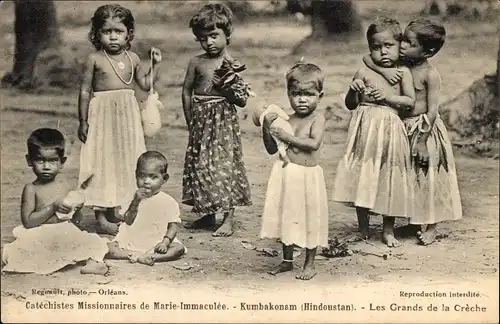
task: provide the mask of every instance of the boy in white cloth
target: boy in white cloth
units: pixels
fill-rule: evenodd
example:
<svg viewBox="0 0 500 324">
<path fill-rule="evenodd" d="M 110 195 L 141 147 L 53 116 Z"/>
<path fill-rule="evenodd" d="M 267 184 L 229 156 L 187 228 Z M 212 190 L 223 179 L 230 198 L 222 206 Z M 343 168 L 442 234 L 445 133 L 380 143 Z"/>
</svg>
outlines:
<svg viewBox="0 0 500 324">
<path fill-rule="evenodd" d="M 270 105 L 266 106 L 259 106 L 253 110 L 252 120 L 256 126 L 260 126 L 262 128 L 264 123 L 264 119 L 268 114 L 272 113 L 277 115 L 277 117 L 270 126 L 274 127 L 278 127 L 282 129 L 289 134 L 293 134 L 293 129 L 290 123 L 288 122 L 289 118 L 288 114 L 280 107 L 271 103 Z M 290 161 L 289 157 L 287 156 L 286 151 L 289 145 L 278 138 L 273 136 L 271 137 L 276 141 L 278 153 L 283 161 L 283 167 L 285 167 Z"/>
<path fill-rule="evenodd" d="M 137 190 L 128 208 L 124 214 L 124 222 L 120 226 L 118 234 L 109 245 L 109 252 L 106 257 L 110 259 L 128 259 L 132 262 L 136 262 L 147 265 L 152 265 L 156 262 L 162 262 L 171 261 L 179 258 L 186 252 L 186 248 L 176 237 L 180 221 L 180 212 L 178 203 L 169 195 L 161 191 L 161 186 L 169 180 L 167 159 L 161 153 L 154 151 L 147 151 L 138 158 L 136 170 Z"/>
</svg>

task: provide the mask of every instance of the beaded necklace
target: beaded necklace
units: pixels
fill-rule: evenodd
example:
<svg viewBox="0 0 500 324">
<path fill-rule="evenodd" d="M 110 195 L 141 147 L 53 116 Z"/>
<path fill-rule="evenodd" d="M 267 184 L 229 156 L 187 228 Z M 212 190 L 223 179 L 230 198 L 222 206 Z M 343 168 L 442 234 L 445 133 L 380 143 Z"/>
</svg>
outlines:
<svg viewBox="0 0 500 324">
<path fill-rule="evenodd" d="M 113 69 L 113 70 L 118 77 L 124 84 L 129 85 L 132 83 L 134 75 L 133 63 L 131 58 L 128 52 L 125 49 L 125 53 L 129 60 L 131 67 L 131 74 L 130 79 L 128 82 L 123 79 L 116 69 L 109 56 L 107 52 L 103 49 L 103 51 L 105 54 L 105 55 Z M 121 68 L 120 63 L 122 64 L 122 65 L 124 69 L 124 63 L 120 61 L 119 63 L 118 61 L 119 68 Z"/>
</svg>

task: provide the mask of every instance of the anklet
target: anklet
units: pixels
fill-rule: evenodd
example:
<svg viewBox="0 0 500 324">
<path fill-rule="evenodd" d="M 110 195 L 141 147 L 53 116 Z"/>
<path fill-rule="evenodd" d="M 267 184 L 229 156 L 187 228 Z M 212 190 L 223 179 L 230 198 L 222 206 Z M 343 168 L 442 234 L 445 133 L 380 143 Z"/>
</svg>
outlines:
<svg viewBox="0 0 500 324">
<path fill-rule="evenodd" d="M 283 259 L 282 261 L 284 262 L 293 263 L 293 259 L 291 260 Z"/>
</svg>

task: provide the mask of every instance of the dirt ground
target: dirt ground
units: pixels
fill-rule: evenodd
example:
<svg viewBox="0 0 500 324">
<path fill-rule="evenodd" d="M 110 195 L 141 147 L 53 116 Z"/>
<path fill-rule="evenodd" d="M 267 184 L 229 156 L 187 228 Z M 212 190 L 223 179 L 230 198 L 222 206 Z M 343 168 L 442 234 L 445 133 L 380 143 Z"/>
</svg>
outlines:
<svg viewBox="0 0 500 324">
<path fill-rule="evenodd" d="M 151 268 L 122 261 L 110 261 L 111 271 L 107 277 L 81 276 L 77 267 L 70 267 L 48 276 L 36 275 L 2 274 L 2 296 L 7 298 L 23 300 L 32 288 L 101 286 L 106 284 L 126 287 L 144 284 L 193 283 L 208 284 L 221 291 L 228 286 L 260 291 L 276 282 L 285 285 L 296 283 L 294 276 L 303 262 L 304 253 L 296 259 L 294 272 L 272 277 L 265 272 L 280 261 L 280 257 L 270 257 L 244 247 L 241 241 L 247 241 L 258 247 L 281 248 L 276 241 L 259 239 L 260 220 L 269 173 L 275 157 L 267 156 L 257 131 L 242 109 L 241 116 L 244 156 L 252 191 L 253 206 L 236 210 L 236 232 L 231 238 L 213 238 L 209 231 L 181 229 L 178 236 L 188 248 L 188 253 L 179 263 L 192 263 L 193 268 L 186 271 L 176 269 L 170 264 L 158 264 Z M 464 215 L 463 220 L 441 224 L 438 231 L 444 238 L 429 247 L 418 246 L 415 239 L 405 239 L 403 246 L 392 252 L 398 256 L 383 260 L 375 256 L 359 255 L 316 261 L 318 275 L 312 281 L 334 285 L 347 282 L 379 283 L 417 280 L 426 285 L 441 280 L 452 282 L 474 282 L 475 278 L 498 279 L 499 250 L 498 216 L 499 192 L 499 174 L 498 161 L 478 158 L 457 149 L 456 158 Z M 25 162 L 25 141 L 30 132 L 39 127 L 58 127 L 72 142 L 67 165 L 62 176 L 77 181 L 79 145 L 75 138 L 77 125 L 76 114 L 77 93 L 72 91 L 49 94 L 26 94 L 4 89 L 0 91 L 1 124 L 1 247 L 13 240 L 12 229 L 20 224 L 19 211 L 21 191 L 25 183 L 32 181 L 33 175 Z M 136 39 L 163 48 L 165 74 L 163 99 L 166 109 L 162 112 L 165 124 L 160 134 L 147 142 L 148 148 L 164 152 L 170 161 L 170 179 L 163 189 L 180 202 L 183 160 L 188 136 L 182 117 L 176 120 L 176 114 L 181 114 L 180 87 L 188 59 L 197 53 L 198 47 L 188 29 L 156 24 L 148 27 L 139 25 Z M 286 56 L 291 47 L 309 32 L 307 25 L 297 25 L 293 21 L 237 26 L 231 52 L 249 67 L 244 75 L 258 95 L 248 106 L 264 101 L 286 106 L 287 102 L 284 89 L 284 73 L 298 58 Z M 442 73 L 443 85 L 443 101 L 454 96 L 476 79 L 494 70 L 498 38 L 493 24 L 471 25 L 450 22 L 447 44 L 433 61 Z M 313 53 L 307 59 L 324 67 L 326 77 L 323 107 L 338 105 L 366 50 L 365 42 L 361 40 L 350 44 L 332 44 L 332 55 L 316 58 Z M 346 135 L 345 124 L 346 112 L 342 110 L 339 117 L 329 120 L 320 164 L 324 168 L 328 193 L 332 192 L 337 163 L 342 154 Z M 355 211 L 330 201 L 329 238 L 348 238 L 356 233 Z M 386 253 L 387 249 L 380 241 L 381 217 L 372 217 L 373 238 L 368 243 L 358 242 L 349 247 L 367 252 Z M 63 28 L 63 36 L 70 45 L 91 50 L 85 39 L 86 28 Z M 8 46 L 0 46 L 0 71 L 10 70 L 11 54 Z M 84 209 L 83 229 L 94 231 L 94 217 L 90 210 Z M 194 219 L 186 206 L 182 206 L 182 220 Z M 0 43 L 8 44 L 13 41 L 7 35 Z M 409 16 L 401 16 L 402 25 L 409 21 Z M 406 221 L 398 221 L 398 225 L 404 225 Z M 163 33 L 168 27 L 168 37 Z"/>
</svg>

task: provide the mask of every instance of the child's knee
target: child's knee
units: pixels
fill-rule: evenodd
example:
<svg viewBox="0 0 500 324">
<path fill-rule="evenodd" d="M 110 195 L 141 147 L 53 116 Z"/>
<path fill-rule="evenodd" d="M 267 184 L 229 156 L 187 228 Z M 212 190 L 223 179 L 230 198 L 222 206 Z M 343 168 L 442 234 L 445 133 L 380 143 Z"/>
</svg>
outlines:
<svg viewBox="0 0 500 324">
<path fill-rule="evenodd" d="M 171 254 L 172 253 L 173 258 L 174 257 L 180 257 L 186 253 L 186 249 L 185 246 L 179 243 L 172 243 L 169 248 Z"/>
</svg>

